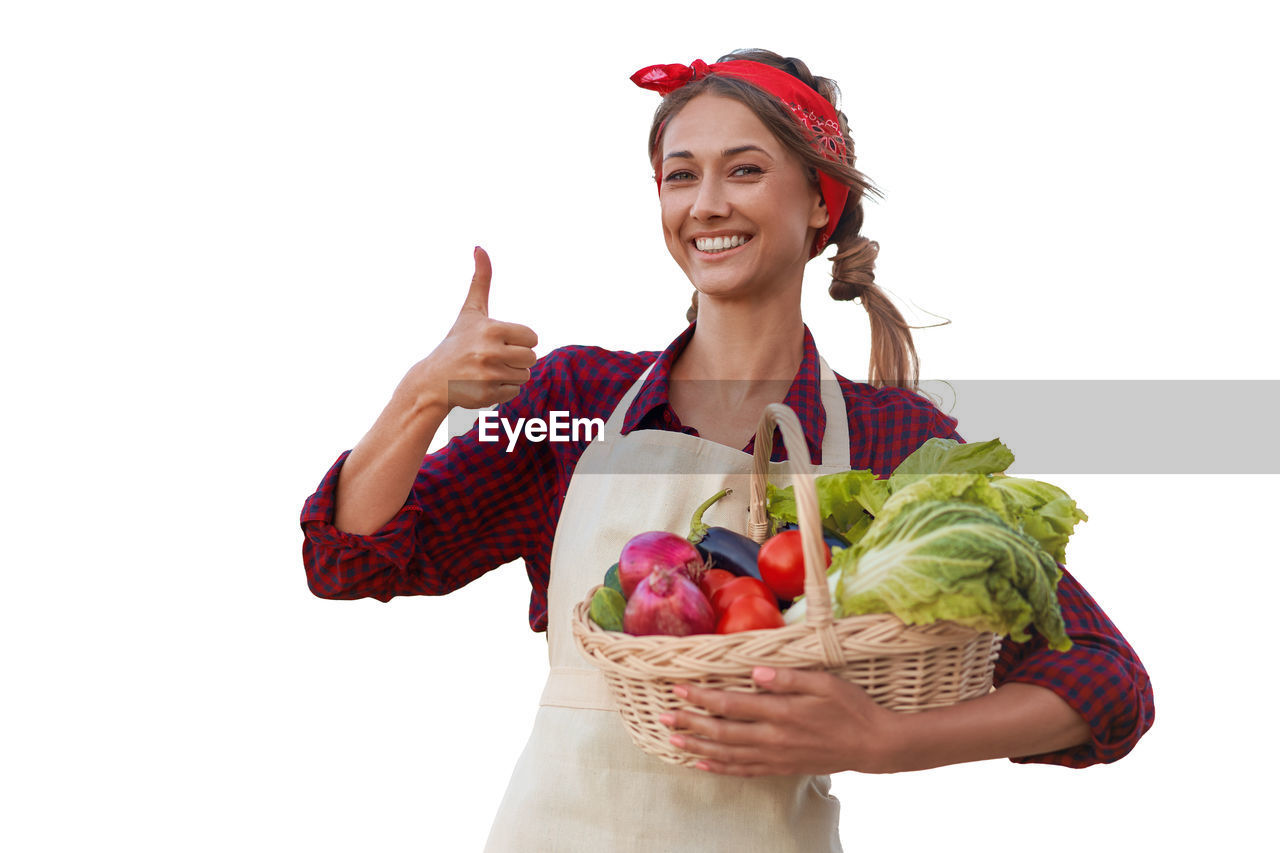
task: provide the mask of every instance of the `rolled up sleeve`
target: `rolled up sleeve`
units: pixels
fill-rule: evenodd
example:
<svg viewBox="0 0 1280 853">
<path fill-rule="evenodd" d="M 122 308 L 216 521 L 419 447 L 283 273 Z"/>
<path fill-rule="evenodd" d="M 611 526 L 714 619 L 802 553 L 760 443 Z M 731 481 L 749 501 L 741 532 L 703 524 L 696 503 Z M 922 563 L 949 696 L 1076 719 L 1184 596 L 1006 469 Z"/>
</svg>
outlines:
<svg viewBox="0 0 1280 853">
<path fill-rule="evenodd" d="M 344 599 L 371 597 L 386 601 L 413 585 L 406 582 L 419 537 L 418 529 L 423 509 L 410 498 L 393 518 L 372 534 L 359 535 L 339 530 L 333 525 L 336 486 L 341 469 L 350 451 L 345 451 L 325 474 L 316 492 L 305 502 L 301 517 L 301 524 L 304 532 L 303 555 L 308 585 L 313 594 L 321 598 Z M 422 587 L 423 594 L 431 594 L 431 582 L 424 576 Z"/>
<path fill-rule="evenodd" d="M 1057 590 L 1067 631 L 1073 645 L 1067 652 L 1052 651 L 1038 634 L 1022 644 L 1005 639 L 995 668 L 994 685 L 1012 682 L 1033 684 L 1052 690 L 1072 707 L 1088 724 L 1091 734 L 1089 743 L 1057 752 L 1012 758 L 1013 762 L 1054 764 L 1077 768 L 1113 762 L 1127 755 L 1154 722 L 1154 693 L 1147 672 L 1132 647 L 1085 589 L 1065 569 Z"/>
<path fill-rule="evenodd" d="M 384 525 L 370 535 L 357 535 L 339 530 L 333 525 L 338 478 L 349 451 L 342 453 L 304 504 L 300 521 L 304 533 L 303 558 L 308 586 L 317 597 L 333 599 L 374 598 L 383 601 L 402 595 L 441 595 L 460 588 L 490 570 L 517 559 L 540 557 L 554 512 L 551 503 L 555 494 L 554 463 L 543 444 L 520 441 L 511 453 L 504 442 L 481 442 L 475 425 L 466 434 L 452 438 L 446 446 L 426 457 L 404 506 Z M 546 383 L 538 366 L 518 397 L 498 407 L 498 415 L 513 421 L 544 405 Z"/>
</svg>

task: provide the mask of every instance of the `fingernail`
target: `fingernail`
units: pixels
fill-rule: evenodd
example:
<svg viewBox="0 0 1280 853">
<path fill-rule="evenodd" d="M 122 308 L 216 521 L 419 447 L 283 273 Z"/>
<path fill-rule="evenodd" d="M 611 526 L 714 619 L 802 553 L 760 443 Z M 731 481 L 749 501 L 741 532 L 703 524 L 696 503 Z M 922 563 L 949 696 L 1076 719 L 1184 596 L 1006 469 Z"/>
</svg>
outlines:
<svg viewBox="0 0 1280 853">
<path fill-rule="evenodd" d="M 773 668 L 765 667 L 755 667 L 752 673 L 754 680 L 760 683 L 767 683 L 773 680 L 776 676 L 776 672 Z"/>
<path fill-rule="evenodd" d="M 680 686 L 676 686 L 672 688 L 673 693 L 680 699 L 686 699 L 688 696 L 688 692 L 687 688 Z"/>
<path fill-rule="evenodd" d="M 658 718 L 659 722 L 664 725 L 671 726 L 674 722 L 674 715 L 670 714 L 661 714 Z"/>
<path fill-rule="evenodd" d="M 669 742 L 674 746 L 678 748 L 685 748 L 685 739 L 679 735 L 674 735 L 670 737 Z"/>
<path fill-rule="evenodd" d="M 710 769 L 706 763 L 707 762 L 700 761 L 694 765 L 695 769 L 703 770 L 705 771 Z"/>
</svg>

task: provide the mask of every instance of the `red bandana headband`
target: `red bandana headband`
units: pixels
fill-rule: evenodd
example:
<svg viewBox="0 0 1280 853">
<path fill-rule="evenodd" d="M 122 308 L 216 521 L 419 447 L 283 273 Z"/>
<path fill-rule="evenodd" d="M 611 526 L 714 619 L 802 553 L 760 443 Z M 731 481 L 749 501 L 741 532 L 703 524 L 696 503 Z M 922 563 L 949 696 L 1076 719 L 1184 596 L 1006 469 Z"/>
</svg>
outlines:
<svg viewBox="0 0 1280 853">
<path fill-rule="evenodd" d="M 796 77 L 780 69 L 755 61 L 738 60 L 709 64 L 697 59 L 689 66 L 679 64 L 653 65 L 636 72 L 631 78 L 638 86 L 665 95 L 709 74 L 718 74 L 741 79 L 774 96 L 790 109 L 794 118 L 808 136 L 810 144 L 828 161 L 847 163 L 847 151 L 835 108 L 824 98 Z M 817 256 L 826 245 L 842 213 L 849 195 L 849 187 L 820 170 L 818 175 L 820 190 L 830 218 L 817 237 L 810 257 Z"/>
</svg>

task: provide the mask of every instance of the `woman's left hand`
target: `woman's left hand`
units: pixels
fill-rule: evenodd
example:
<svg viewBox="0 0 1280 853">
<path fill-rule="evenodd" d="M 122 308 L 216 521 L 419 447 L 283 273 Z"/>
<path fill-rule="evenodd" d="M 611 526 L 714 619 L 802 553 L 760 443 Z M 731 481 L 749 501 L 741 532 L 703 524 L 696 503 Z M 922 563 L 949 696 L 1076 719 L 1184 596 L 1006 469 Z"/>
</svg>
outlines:
<svg viewBox="0 0 1280 853">
<path fill-rule="evenodd" d="M 862 688 L 827 673 L 757 667 L 752 674 L 757 684 L 766 692 L 753 694 L 677 685 L 675 694 L 715 715 L 711 717 L 685 710 L 662 715 L 659 720 L 673 729 L 672 744 L 706 757 L 698 766 L 713 773 L 742 776 L 806 774 L 825 774 L 848 770 L 876 773 L 893 771 L 900 715 L 877 705 Z"/>
</svg>

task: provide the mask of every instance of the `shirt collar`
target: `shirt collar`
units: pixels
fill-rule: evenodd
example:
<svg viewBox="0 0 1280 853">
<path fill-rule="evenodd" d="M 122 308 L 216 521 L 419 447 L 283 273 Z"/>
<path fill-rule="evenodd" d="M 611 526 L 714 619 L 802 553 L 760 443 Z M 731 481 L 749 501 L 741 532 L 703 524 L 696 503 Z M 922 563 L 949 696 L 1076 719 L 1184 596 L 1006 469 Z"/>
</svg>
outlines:
<svg viewBox="0 0 1280 853">
<path fill-rule="evenodd" d="M 624 435 L 636 429 L 661 429 L 693 431 L 681 424 L 669 404 L 669 379 L 672 366 L 694 334 L 696 324 L 691 324 L 657 357 L 652 370 L 628 410 L 621 431 Z M 815 465 L 820 463 L 821 441 L 826 425 L 826 415 L 821 404 L 820 367 L 815 343 L 806 324 L 804 328 L 804 353 L 801 365 L 784 399 L 784 404 L 796 411 L 804 430 L 810 456 Z M 780 436 L 775 433 L 772 461 L 781 461 L 787 458 Z M 754 452 L 754 434 L 743 451 L 747 453 Z"/>
</svg>

